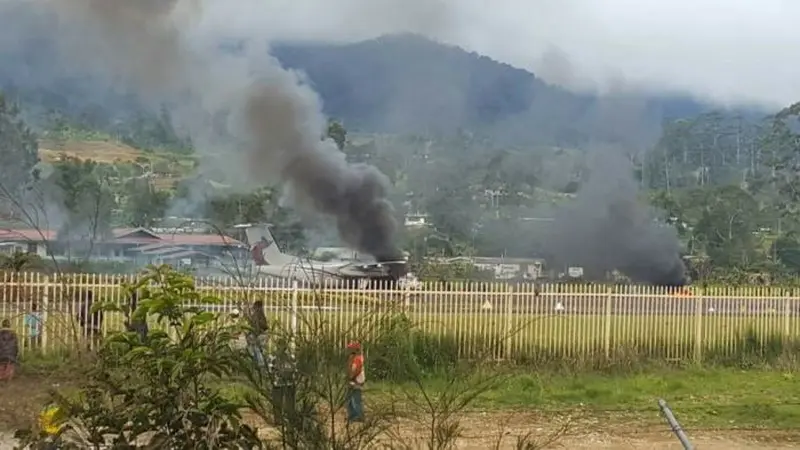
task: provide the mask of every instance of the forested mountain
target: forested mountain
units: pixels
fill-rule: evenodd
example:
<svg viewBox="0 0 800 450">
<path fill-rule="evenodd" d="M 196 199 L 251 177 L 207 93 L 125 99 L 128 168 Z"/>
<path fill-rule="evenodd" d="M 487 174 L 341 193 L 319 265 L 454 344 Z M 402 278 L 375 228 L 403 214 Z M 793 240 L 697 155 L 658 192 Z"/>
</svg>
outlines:
<svg viewBox="0 0 800 450">
<path fill-rule="evenodd" d="M 661 236 L 666 218 L 680 234 L 684 252 L 710 262 L 722 272 L 775 270 L 793 273 L 800 271 L 800 216 L 795 107 L 776 119 L 757 112 L 720 111 L 687 98 L 622 95 L 606 97 L 578 94 L 548 84 L 526 71 L 416 36 L 399 35 L 346 45 L 279 44 L 272 51 L 285 66 L 302 71 L 321 98 L 338 144 L 350 161 L 375 164 L 391 181 L 392 199 L 400 219 L 406 213 L 427 213 L 431 227 L 402 236 L 406 248 L 416 256 L 443 255 L 541 256 L 564 263 L 592 264 L 579 253 L 589 252 L 603 262 L 627 245 L 628 265 L 657 261 L 665 246 L 651 244 Z M 70 158 L 56 163 L 53 178 L 57 186 L 82 186 L 64 223 L 76 223 L 83 204 L 93 206 L 104 223 L 150 226 L 190 197 L 200 209 L 187 214 L 203 214 L 219 225 L 265 220 L 276 224 L 285 247 L 300 250 L 310 245 L 309 226 L 278 204 L 278 192 L 270 187 L 254 193 L 236 194 L 195 181 L 226 182 L 207 171 L 187 177 L 199 164 L 190 142 L 177 135 L 166 112 L 145 111 L 129 92 L 100 89 L 95 80 L 59 71 L 54 43 L 38 39 L 0 47 L 0 90 L 7 92 L 7 122 L 26 122 L 48 141 L 95 140 L 121 141 L 145 152 L 134 160 L 88 164 Z M 546 222 L 569 204 L 580 205 L 548 233 Z M 647 197 L 658 210 L 655 215 L 641 213 L 631 205 Z M 547 247 L 555 238 L 581 247 Z M 102 183 L 81 184 L 70 181 L 77 175 Z M 197 186 L 213 187 L 199 195 Z M 11 104 L 21 105 L 19 118 Z"/>
<path fill-rule="evenodd" d="M 346 45 L 286 43 L 275 45 L 272 52 L 283 65 L 305 73 L 322 100 L 327 114 L 344 122 L 349 129 L 370 132 L 391 132 L 425 134 L 448 133 L 460 128 L 491 133 L 501 139 L 577 146 L 598 133 L 607 133 L 609 121 L 636 121 L 632 128 L 652 131 L 664 120 L 696 114 L 710 108 L 688 98 L 664 97 L 625 99 L 613 102 L 590 95 L 581 95 L 547 84 L 531 73 L 455 47 L 443 45 L 415 35 L 394 35 Z M 45 34 L 40 38 L 0 47 L 0 90 L 26 106 L 25 116 L 32 125 L 53 120 L 53 111 L 81 120 L 88 126 L 102 129 L 141 144 L 151 144 L 131 130 L 130 123 L 147 121 L 129 93 L 115 89 L 100 90 L 101 82 L 63 70 L 53 42 Z"/>
<path fill-rule="evenodd" d="M 634 115 L 644 123 L 660 125 L 661 120 L 692 115 L 710 108 L 688 98 L 665 97 L 640 98 L 633 104 L 618 105 L 599 100 L 596 96 L 576 94 L 561 88 L 547 84 L 532 73 L 453 46 L 443 45 L 415 35 L 392 35 L 353 44 L 339 45 L 284 44 L 273 47 L 273 53 L 287 67 L 303 71 L 323 100 L 326 113 L 345 122 L 348 128 L 366 131 L 412 133 L 450 131 L 459 127 L 477 131 L 491 131 L 541 143 L 546 140 L 566 144 L 582 142 L 609 115 L 621 112 Z"/>
</svg>

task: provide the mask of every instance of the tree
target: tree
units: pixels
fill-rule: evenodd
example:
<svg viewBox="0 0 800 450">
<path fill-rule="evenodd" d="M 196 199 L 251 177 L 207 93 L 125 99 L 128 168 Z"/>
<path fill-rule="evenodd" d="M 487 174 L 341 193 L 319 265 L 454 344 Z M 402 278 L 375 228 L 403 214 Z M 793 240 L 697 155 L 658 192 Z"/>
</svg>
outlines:
<svg viewBox="0 0 800 450">
<path fill-rule="evenodd" d="M 31 253 L 25 253 L 17 251 L 10 255 L 0 255 L 0 269 L 7 270 L 18 273 L 25 271 L 37 270 L 43 266 L 43 262 L 39 256 Z"/>
<path fill-rule="evenodd" d="M 708 255 L 715 265 L 725 267 L 746 266 L 758 260 L 758 249 L 754 234 L 757 229 L 757 218 L 760 212 L 758 204 L 746 191 L 734 186 L 728 186 L 707 191 L 700 219 L 695 227 L 695 232 L 704 244 Z"/>
<path fill-rule="evenodd" d="M 777 261 L 793 274 L 796 275 L 800 274 L 800 240 L 796 234 L 791 233 L 780 236 L 773 244 L 772 251 Z"/>
<path fill-rule="evenodd" d="M 90 160 L 83 161 L 77 158 L 67 157 L 55 164 L 53 173 L 48 179 L 44 191 L 53 203 L 61 207 L 62 222 L 59 231 L 59 240 L 68 244 L 67 253 L 71 255 L 76 251 L 83 256 L 88 256 L 93 252 L 94 242 L 110 235 L 112 210 L 117 206 L 108 178 L 101 176 L 98 169 L 98 164 Z"/>
<path fill-rule="evenodd" d="M 753 178 L 758 176 L 761 170 L 760 150 L 757 144 L 761 130 L 758 124 L 741 116 L 725 114 L 718 111 L 712 111 L 695 117 L 679 119 L 665 124 L 661 135 L 653 151 L 647 155 L 646 166 L 646 184 L 653 188 L 664 189 L 668 191 L 676 188 L 749 182 Z"/>
<path fill-rule="evenodd" d="M 240 223 L 268 223 L 272 225 L 271 232 L 278 243 L 285 251 L 302 252 L 305 248 L 305 237 L 304 228 L 300 219 L 290 210 L 280 205 L 278 201 L 279 192 L 272 188 L 264 188 L 252 193 L 220 195 L 211 198 L 206 205 L 207 214 L 212 223 L 221 228 L 225 228 Z"/>
<path fill-rule="evenodd" d="M 344 127 L 341 122 L 334 120 L 329 120 L 326 132 L 326 136 L 334 141 L 340 151 L 343 151 L 347 143 L 347 131 Z"/>
<path fill-rule="evenodd" d="M 136 227 L 152 227 L 157 220 L 165 216 L 169 203 L 171 197 L 169 192 L 157 190 L 148 179 L 135 178 L 128 181 L 125 186 L 126 200 L 124 210 L 127 223 L 131 226 Z"/>
<path fill-rule="evenodd" d="M 771 184 L 777 196 L 776 206 L 781 215 L 796 224 L 800 219 L 800 135 L 794 131 L 800 123 L 800 103 L 796 103 L 775 115 L 762 141 L 766 155 L 766 162 L 771 168 Z"/>
<path fill-rule="evenodd" d="M 21 212 L 16 210 L 24 202 L 23 198 L 33 182 L 38 179 L 38 173 L 34 169 L 39 160 L 37 137 L 26 125 L 19 115 L 19 108 L 6 100 L 0 92 L 0 199 L 6 214 L 17 215 Z"/>
</svg>

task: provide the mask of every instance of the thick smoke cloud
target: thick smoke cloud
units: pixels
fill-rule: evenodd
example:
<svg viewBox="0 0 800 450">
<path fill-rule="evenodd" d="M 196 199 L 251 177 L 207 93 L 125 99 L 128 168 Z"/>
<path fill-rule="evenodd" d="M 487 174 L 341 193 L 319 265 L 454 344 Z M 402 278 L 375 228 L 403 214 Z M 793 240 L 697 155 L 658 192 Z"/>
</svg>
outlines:
<svg viewBox="0 0 800 450">
<path fill-rule="evenodd" d="M 471 0 L 466 0 L 458 10 L 449 9 L 446 1 L 421 0 L 403 3 L 403 8 L 389 7 L 392 0 L 371 3 L 364 0 L 341 1 L 330 14 L 319 14 L 319 2 L 261 2 L 246 0 L 227 2 L 132 0 L 0 0 L 0 6 L 15 6 L 16 20 L 0 19 L 13 27 L 0 27 L 0 50 L 47 36 L 59 42 L 50 70 L 24 74 L 26 52 L 21 52 L 16 79 L 50 87 L 55 75 L 88 80 L 87 94 L 97 94 L 100 85 L 109 85 L 121 92 L 131 91 L 155 107 L 167 103 L 177 126 L 189 134 L 201 154 L 220 157 L 212 159 L 228 180 L 250 187 L 281 182 L 296 205 L 333 216 L 341 237 L 348 243 L 381 259 L 396 256 L 393 240 L 395 222 L 386 195 L 386 178 L 371 166 L 349 166 L 331 143 L 319 140 L 325 125 L 318 98 L 299 75 L 285 70 L 269 56 L 266 42 L 282 38 L 344 38 L 349 32 L 361 37 L 395 31 L 416 31 L 475 48 L 488 44 L 486 53 L 508 61 L 514 58 L 497 51 L 496 36 L 506 36 L 503 46 L 509 53 L 541 45 L 546 56 L 535 60 L 533 67 L 561 85 L 585 84 L 595 79 L 583 69 L 592 59 L 576 58 L 572 47 L 564 44 L 555 51 L 551 43 L 527 40 L 525 45 L 508 45 L 522 40 L 507 37 L 515 28 L 480 38 L 481 28 L 469 24 L 493 22 L 502 8 L 470 14 Z M 624 153 L 646 148 L 655 130 L 643 127 L 639 119 L 644 108 L 633 95 L 616 102 L 602 102 L 592 119 L 593 139 L 608 144 L 590 149 L 592 177 L 582 188 L 575 202 L 557 214 L 555 227 L 544 236 L 535 236 L 555 264 L 583 265 L 588 272 L 599 273 L 616 267 L 639 280 L 675 284 L 682 273 L 676 238 L 651 220 L 653 215 L 636 202 L 637 189 Z M 538 4 L 536 21 L 565 10 L 558 3 Z M 239 52 L 220 51 L 219 42 L 232 42 Z M 549 116 L 560 106 L 557 98 L 547 101 Z M 535 117 L 523 114 L 519 126 L 528 128 Z M 458 85 L 450 93 L 453 105 L 460 105 Z M 403 92 L 399 95 L 416 104 L 415 98 Z M 509 126 L 503 136 L 510 138 L 515 128 Z M 453 87 L 449 71 L 442 79 Z M 574 35 L 574 27 L 557 26 Z M 414 92 L 414 80 L 407 91 Z"/>
<path fill-rule="evenodd" d="M 577 193 L 576 199 L 557 212 L 555 219 L 543 239 L 544 247 L 557 267 L 566 265 L 583 267 L 586 277 L 600 280 L 610 271 L 616 269 L 637 281 L 663 285 L 682 285 L 685 281 L 685 268 L 680 256 L 680 245 L 674 229 L 659 221 L 656 213 L 646 208 L 637 196 L 638 190 L 631 174 L 633 167 L 615 148 L 593 148 L 588 166 L 589 173 L 588 180 Z"/>
<path fill-rule="evenodd" d="M 653 144 L 659 133 L 659 128 L 645 119 L 647 105 L 641 96 L 629 92 L 621 81 L 614 92 L 598 101 L 596 119 L 590 130 L 592 142 L 586 149 L 586 174 L 573 202 L 566 203 L 556 212 L 555 219 L 542 240 L 545 251 L 558 266 L 570 265 L 582 267 L 589 278 L 601 279 L 611 270 L 618 270 L 636 281 L 665 285 L 681 285 L 685 283 L 685 267 L 681 257 L 681 246 L 674 228 L 665 224 L 656 211 L 649 208 L 634 174 L 634 160 L 643 160 L 646 152 Z M 570 64 L 562 65 L 563 74 L 568 76 Z"/>
<path fill-rule="evenodd" d="M 350 165 L 331 141 L 319 142 L 319 124 L 308 123 L 308 111 L 317 111 L 319 106 L 308 90 L 305 96 L 297 95 L 295 82 L 288 72 L 278 73 L 279 78 L 254 86 L 245 106 L 244 115 L 254 140 L 254 147 L 270 153 L 267 159 L 260 153 L 253 153 L 253 164 L 249 167 L 257 173 L 268 169 L 263 163 L 277 164 L 282 179 L 289 184 L 293 200 L 312 205 L 317 210 L 335 217 L 340 235 L 345 241 L 381 260 L 398 258 L 397 250 L 393 246 L 395 227 L 393 208 L 387 197 L 388 179 L 375 168 L 364 164 Z"/>
<path fill-rule="evenodd" d="M 190 133 L 196 145 L 208 151 L 210 147 L 226 149 L 229 171 L 260 185 L 278 181 L 287 187 L 296 205 L 313 209 L 335 218 L 341 239 L 354 247 L 379 259 L 397 258 L 399 254 L 394 245 L 395 225 L 393 210 L 387 199 L 387 179 L 376 168 L 365 165 L 349 165 L 331 142 L 321 140 L 325 125 L 318 98 L 297 75 L 282 69 L 262 45 L 250 45 L 250 36 L 238 36 L 234 30 L 208 29 L 216 21 L 204 21 L 202 3 L 189 1 L 121 0 L 59 0 L 49 4 L 51 12 L 56 12 L 64 32 L 63 47 L 86 67 L 105 73 L 118 84 L 134 91 L 153 102 L 166 102 L 180 125 Z M 245 43 L 244 55 L 224 55 L 218 47 L 219 38 L 229 37 Z"/>
</svg>

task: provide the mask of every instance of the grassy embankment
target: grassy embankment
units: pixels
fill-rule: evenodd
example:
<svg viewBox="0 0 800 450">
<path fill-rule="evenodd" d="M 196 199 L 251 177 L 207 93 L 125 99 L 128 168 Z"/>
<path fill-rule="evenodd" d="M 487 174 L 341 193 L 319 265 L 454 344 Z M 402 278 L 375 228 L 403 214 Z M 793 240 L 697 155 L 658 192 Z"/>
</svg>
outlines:
<svg viewBox="0 0 800 450">
<path fill-rule="evenodd" d="M 594 421 L 605 426 L 624 426 L 633 431 L 664 428 L 657 406 L 658 398 L 666 399 L 686 429 L 748 429 L 757 428 L 796 431 L 800 428 L 800 387 L 795 372 L 789 369 L 759 368 L 744 370 L 731 368 L 683 369 L 652 367 L 632 372 L 600 373 L 517 370 L 501 377 L 496 385 L 479 395 L 466 411 L 493 414 L 516 411 L 548 417 L 571 416 L 583 421 Z M 81 381 L 72 378 L 70 366 L 49 360 L 33 359 L 24 363 L 17 379 L 0 387 L 0 428 L 7 429 L 24 425 L 46 399 L 48 389 L 67 389 Z M 368 407 L 377 408 L 391 407 L 412 409 L 420 403 L 420 389 L 413 383 L 393 383 L 372 381 L 366 391 Z M 424 380 L 425 394 L 435 397 L 452 388 L 444 377 L 432 376 Z M 230 393 L 235 396 L 239 391 L 232 387 Z"/>
</svg>

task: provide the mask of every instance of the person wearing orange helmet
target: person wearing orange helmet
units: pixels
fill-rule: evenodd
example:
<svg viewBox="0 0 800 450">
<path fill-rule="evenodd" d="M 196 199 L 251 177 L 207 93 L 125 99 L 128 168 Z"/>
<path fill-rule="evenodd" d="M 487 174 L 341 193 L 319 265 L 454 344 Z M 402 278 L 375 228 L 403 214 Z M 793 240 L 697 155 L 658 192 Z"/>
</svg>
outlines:
<svg viewBox="0 0 800 450">
<path fill-rule="evenodd" d="M 346 398 L 347 418 L 348 422 L 362 422 L 364 417 L 362 393 L 362 389 L 365 383 L 365 377 L 364 356 L 362 352 L 361 345 L 358 341 L 352 341 L 347 344 L 348 356 L 348 388 Z"/>
</svg>

